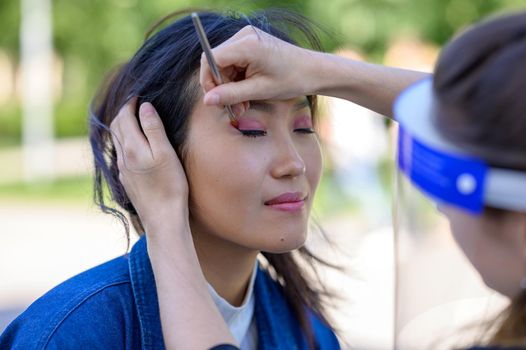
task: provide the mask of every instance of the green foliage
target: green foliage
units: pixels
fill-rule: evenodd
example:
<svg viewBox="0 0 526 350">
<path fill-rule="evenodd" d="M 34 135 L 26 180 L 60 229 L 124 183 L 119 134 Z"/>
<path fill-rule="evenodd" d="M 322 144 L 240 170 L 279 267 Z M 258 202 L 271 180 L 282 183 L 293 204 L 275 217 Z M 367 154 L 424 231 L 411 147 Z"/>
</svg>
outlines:
<svg viewBox="0 0 526 350">
<path fill-rule="evenodd" d="M 9 201 L 13 200 L 22 201 L 26 203 L 29 201 L 33 202 L 44 201 L 48 203 L 53 201 L 62 203 L 66 202 L 75 203 L 90 203 L 92 194 L 93 179 L 89 176 L 80 177 L 60 178 L 54 181 L 41 181 L 34 183 L 18 182 L 20 183 L 11 183 L 7 185 L 0 185 L 0 201 Z"/>
<path fill-rule="evenodd" d="M 332 0 L 329 7 L 325 1 L 309 1 L 309 15 L 323 23 L 331 23 L 336 31 L 340 33 L 338 39 L 332 43 L 355 48 L 377 61 L 381 61 L 383 55 L 390 41 L 401 35 L 412 35 L 440 46 L 444 45 L 457 31 L 474 22 L 490 14 L 502 11 L 526 9 L 526 3 L 521 0 L 474 0 L 470 1 L 462 0 Z"/>
<path fill-rule="evenodd" d="M 0 147 L 11 146 L 15 145 L 20 143 L 21 137 L 21 115 L 19 106 L 13 103 L 11 103 L 1 108 L 0 109 Z"/>
<path fill-rule="evenodd" d="M 336 180 L 330 170 L 326 169 L 322 177 L 317 189 L 313 204 L 313 209 L 318 217 L 326 217 L 337 216 L 343 213 L 349 213 L 355 211 L 359 208 L 359 202 L 357 199 L 345 194 L 340 184 Z"/>
<path fill-rule="evenodd" d="M 413 35 L 441 46 L 456 32 L 469 24 L 495 12 L 526 9 L 526 5 L 523 0 L 334 0 L 327 1 L 311 0 L 291 0 L 287 1 L 265 0 L 252 1 L 240 0 L 180 0 L 176 2 L 169 0 L 52 0 L 54 30 L 53 38 L 56 52 L 63 62 L 63 87 L 62 96 L 55 106 L 56 136 L 86 135 L 87 106 L 106 73 L 114 66 L 129 59 L 141 44 L 148 28 L 157 20 L 171 12 L 189 7 L 208 8 L 221 10 L 230 9 L 246 12 L 260 8 L 283 7 L 302 13 L 321 25 L 326 31 L 322 36 L 324 46 L 328 51 L 341 47 L 351 47 L 359 50 L 371 60 L 381 62 L 383 54 L 391 41 L 401 35 Z M 20 18 L 20 0 L 2 0 L 0 6 L 0 50 L 6 51 L 13 61 L 17 61 Z M 0 145 L 20 140 L 20 108 L 12 104 L 0 107 Z"/>
<path fill-rule="evenodd" d="M 20 15 L 20 8 L 19 1 L 11 0 L 4 0 L 0 2 L 0 48 L 7 51 L 11 56 L 16 56 L 18 51 L 18 46 Z"/>
<path fill-rule="evenodd" d="M 87 106 L 80 106 L 74 103 L 62 103 L 57 105 L 55 111 L 55 134 L 59 137 L 69 137 L 81 135 L 87 135 L 88 131 L 87 110 Z"/>
</svg>

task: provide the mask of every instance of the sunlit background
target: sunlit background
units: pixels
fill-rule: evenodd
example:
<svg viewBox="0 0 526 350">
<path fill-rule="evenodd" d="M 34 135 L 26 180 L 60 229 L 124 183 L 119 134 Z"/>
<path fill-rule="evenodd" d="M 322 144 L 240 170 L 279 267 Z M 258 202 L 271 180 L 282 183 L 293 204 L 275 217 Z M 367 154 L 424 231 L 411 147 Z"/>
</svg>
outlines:
<svg viewBox="0 0 526 350">
<path fill-rule="evenodd" d="M 524 0 L 310 0 L 281 1 L 54 0 L 0 0 L 0 331 L 36 298 L 55 285 L 80 272 L 125 252 L 126 242 L 123 228 L 113 219 L 99 212 L 92 203 L 91 154 L 87 140 L 87 108 L 105 74 L 136 51 L 150 25 L 168 13 L 191 6 L 244 11 L 270 7 L 285 7 L 302 13 L 320 24 L 325 31 L 321 38 L 327 50 L 350 58 L 431 72 L 441 46 L 459 30 L 487 15 L 526 8 Z M 324 144 L 325 170 L 315 203 L 315 217 L 335 244 L 333 248 L 327 247 L 313 234 L 308 245 L 345 268 L 344 273 L 327 271 L 324 278 L 342 297 L 335 302 L 333 316 L 346 347 L 354 349 L 392 349 L 394 329 L 394 259 L 392 219 L 393 165 L 395 126 L 385 118 L 350 103 L 335 99 L 323 99 L 320 132 Z M 439 245 L 449 251 L 455 250 L 451 240 L 444 238 Z"/>
</svg>

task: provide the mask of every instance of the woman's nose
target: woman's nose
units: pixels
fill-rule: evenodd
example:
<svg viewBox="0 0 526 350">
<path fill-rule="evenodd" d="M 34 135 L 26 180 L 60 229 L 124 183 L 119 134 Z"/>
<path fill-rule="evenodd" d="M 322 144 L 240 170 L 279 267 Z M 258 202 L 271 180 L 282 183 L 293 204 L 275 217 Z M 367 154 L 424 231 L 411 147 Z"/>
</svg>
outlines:
<svg viewBox="0 0 526 350">
<path fill-rule="evenodd" d="M 292 142 L 288 143 L 281 143 L 278 147 L 276 151 L 276 159 L 272 168 L 271 172 L 273 177 L 277 178 L 290 177 L 296 177 L 301 175 L 305 173 L 306 169 L 305 162 Z"/>
</svg>

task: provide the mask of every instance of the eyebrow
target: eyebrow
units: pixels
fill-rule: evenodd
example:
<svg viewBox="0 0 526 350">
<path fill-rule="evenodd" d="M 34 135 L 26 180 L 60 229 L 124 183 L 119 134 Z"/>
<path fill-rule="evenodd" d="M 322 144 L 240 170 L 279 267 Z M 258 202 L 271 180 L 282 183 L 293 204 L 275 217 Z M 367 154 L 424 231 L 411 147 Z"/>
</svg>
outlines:
<svg viewBox="0 0 526 350">
<path fill-rule="evenodd" d="M 253 100 L 255 101 L 250 101 L 250 105 L 249 109 L 255 110 L 270 114 L 275 112 L 275 108 L 274 104 L 271 103 L 266 101 L 259 101 Z M 302 110 L 300 109 L 307 108 L 311 108 L 311 104 L 309 100 L 305 97 L 295 103 L 293 107 L 295 111 Z"/>
</svg>

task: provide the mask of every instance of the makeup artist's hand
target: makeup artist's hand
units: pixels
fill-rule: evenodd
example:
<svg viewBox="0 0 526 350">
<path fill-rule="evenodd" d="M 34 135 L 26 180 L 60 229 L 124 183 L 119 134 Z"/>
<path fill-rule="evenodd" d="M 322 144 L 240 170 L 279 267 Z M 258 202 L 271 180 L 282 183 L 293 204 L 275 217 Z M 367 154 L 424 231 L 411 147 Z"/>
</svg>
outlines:
<svg viewBox="0 0 526 350">
<path fill-rule="evenodd" d="M 206 93 L 204 97 L 205 104 L 214 105 L 231 105 L 251 100 L 274 99 L 284 99 L 311 94 L 311 88 L 308 83 L 309 74 L 307 64 L 311 62 L 316 53 L 285 42 L 254 27 L 246 26 L 229 39 L 212 50 L 214 57 L 221 72 L 227 83 L 217 86 L 214 80 L 205 56 L 201 57 L 200 82 Z"/>
<path fill-rule="evenodd" d="M 142 223 L 148 233 L 150 227 L 169 218 L 173 218 L 176 213 L 179 217 L 186 224 L 188 219 L 188 183 L 180 161 L 175 151 L 168 140 L 161 120 L 151 103 L 143 103 L 140 107 L 139 118 L 143 133 L 140 128 L 135 115 L 136 99 L 134 98 L 120 109 L 118 114 L 111 124 L 112 137 L 117 153 L 117 162 L 119 170 L 119 178 L 125 189 L 128 196 L 138 213 Z"/>
<path fill-rule="evenodd" d="M 304 49 L 281 40 L 256 28 L 247 26 L 220 45 L 211 50 L 226 83 L 218 86 L 214 82 L 213 77 L 205 57 L 201 57 L 200 82 L 205 92 L 204 103 L 210 105 L 234 105 L 234 110 L 239 110 L 237 105 L 241 102 L 270 99 L 286 99 L 298 96 L 313 95 L 323 95 L 345 99 L 386 116 L 392 116 L 392 106 L 396 97 L 409 85 L 428 76 L 428 73 L 424 73 L 361 62 L 331 54 Z"/>
</svg>

